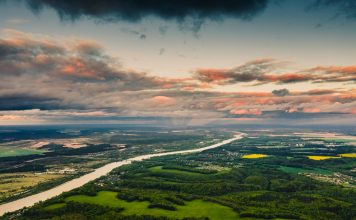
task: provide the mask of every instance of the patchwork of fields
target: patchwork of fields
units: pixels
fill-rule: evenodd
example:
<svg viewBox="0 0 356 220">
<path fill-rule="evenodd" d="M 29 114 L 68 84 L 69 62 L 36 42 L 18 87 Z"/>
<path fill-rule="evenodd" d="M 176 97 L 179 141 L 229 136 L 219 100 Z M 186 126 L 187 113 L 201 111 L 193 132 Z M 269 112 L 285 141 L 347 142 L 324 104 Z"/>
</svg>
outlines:
<svg viewBox="0 0 356 220">
<path fill-rule="evenodd" d="M 266 132 L 250 131 L 247 137 L 218 148 L 194 154 L 165 156 L 134 163 L 116 169 L 106 176 L 77 189 L 33 207 L 21 214 L 19 220 L 31 218 L 44 219 L 56 218 L 73 219 L 155 219 L 159 220 L 168 219 L 326 219 L 352 219 L 356 214 L 356 194 L 355 181 L 356 173 L 355 146 L 349 142 L 326 140 L 319 137 L 310 137 L 298 136 L 286 132 L 266 134 Z"/>
<path fill-rule="evenodd" d="M 140 130 L 130 131 L 106 128 L 104 129 L 74 129 L 70 130 L 63 128 L 48 128 L 25 129 L 0 131 L 0 178 L 4 183 L 0 188 L 0 203 L 12 200 L 33 194 L 42 190 L 47 189 L 94 170 L 96 168 L 113 161 L 150 153 L 172 151 L 179 149 L 199 148 L 216 143 L 231 136 L 231 133 L 202 130 L 190 131 L 149 131 L 144 129 Z M 20 174 L 26 176 L 26 178 L 8 178 L 13 174 L 15 175 Z"/>
</svg>

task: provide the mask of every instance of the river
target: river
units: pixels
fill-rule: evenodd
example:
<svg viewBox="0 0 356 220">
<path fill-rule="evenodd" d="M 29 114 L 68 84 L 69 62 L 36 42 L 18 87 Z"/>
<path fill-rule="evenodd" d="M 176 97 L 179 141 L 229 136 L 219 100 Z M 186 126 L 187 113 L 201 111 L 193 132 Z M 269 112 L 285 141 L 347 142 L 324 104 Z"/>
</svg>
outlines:
<svg viewBox="0 0 356 220">
<path fill-rule="evenodd" d="M 206 147 L 194 149 L 169 152 L 150 154 L 134 157 L 123 161 L 115 162 L 110 163 L 98 168 L 92 172 L 77 178 L 64 183 L 48 190 L 26 197 L 10 202 L 0 205 L 0 216 L 8 212 L 11 212 L 19 210 L 23 208 L 32 206 L 37 203 L 54 197 L 59 195 L 64 192 L 72 190 L 82 186 L 87 183 L 94 180 L 107 174 L 114 169 L 118 167 L 132 163 L 134 161 L 140 161 L 154 157 L 178 154 L 183 154 L 200 152 L 222 146 L 244 137 L 244 133 L 237 133 L 233 138 L 225 140 L 216 144 L 211 145 Z"/>
</svg>

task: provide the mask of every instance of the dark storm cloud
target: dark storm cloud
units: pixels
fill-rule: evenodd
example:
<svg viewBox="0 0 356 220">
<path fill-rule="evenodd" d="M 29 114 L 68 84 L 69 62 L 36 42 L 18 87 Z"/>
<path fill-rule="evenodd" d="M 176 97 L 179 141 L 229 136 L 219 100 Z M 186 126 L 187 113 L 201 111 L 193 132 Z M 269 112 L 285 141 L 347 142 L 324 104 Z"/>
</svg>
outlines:
<svg viewBox="0 0 356 220">
<path fill-rule="evenodd" d="M 289 94 L 289 90 L 284 88 L 285 89 L 273 90 L 272 93 L 273 94 L 277 96 L 285 96 Z"/>
<path fill-rule="evenodd" d="M 43 0 L 23 0 L 35 13 L 46 7 L 52 8 L 56 10 L 61 19 L 69 20 L 73 21 L 81 17 L 90 17 L 102 21 L 118 21 L 123 20 L 133 22 L 139 21 L 145 17 L 150 16 L 155 16 L 167 20 L 172 20 L 183 21 L 188 17 L 199 19 L 220 19 L 226 17 L 232 17 L 244 19 L 251 19 L 267 7 L 269 0 L 186 0 L 126 0 Z"/>
</svg>

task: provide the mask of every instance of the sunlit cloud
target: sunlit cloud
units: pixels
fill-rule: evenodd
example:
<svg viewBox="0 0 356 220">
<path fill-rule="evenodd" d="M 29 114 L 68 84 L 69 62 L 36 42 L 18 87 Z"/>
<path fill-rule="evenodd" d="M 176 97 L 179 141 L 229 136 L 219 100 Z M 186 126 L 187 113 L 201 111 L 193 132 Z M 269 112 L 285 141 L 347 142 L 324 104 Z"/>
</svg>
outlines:
<svg viewBox="0 0 356 220">
<path fill-rule="evenodd" d="M 295 72 L 284 73 L 286 72 L 276 73 L 281 71 L 281 62 L 277 62 L 274 60 L 266 59 L 262 60 L 252 61 L 232 69 L 219 69 L 205 68 L 197 70 L 195 75 L 197 79 L 208 83 L 220 85 L 224 85 L 242 83 L 252 82 L 256 85 L 260 85 L 269 83 L 282 84 L 287 84 L 303 82 L 321 83 L 330 82 L 356 82 L 356 66 L 336 66 L 324 67 L 320 66 Z"/>
<path fill-rule="evenodd" d="M 114 122 L 134 118 L 146 117 L 163 120 L 193 122 L 199 124 L 234 118 L 236 122 L 254 122 L 263 123 L 273 119 L 298 120 L 305 118 L 337 118 L 354 117 L 356 105 L 356 93 L 354 89 L 343 88 L 343 83 L 354 83 L 355 71 L 353 66 L 344 66 L 314 67 L 289 73 L 285 69 L 289 62 L 272 59 L 261 59 L 253 60 L 235 68 L 227 69 L 202 68 L 193 73 L 190 77 L 181 77 L 169 78 L 154 76 L 148 73 L 127 68 L 117 58 L 110 56 L 98 42 L 81 39 L 77 39 L 59 42 L 47 36 L 35 35 L 7 29 L 0 40 L 0 119 L 1 123 L 52 123 L 93 121 L 93 120 Z M 288 85 L 303 82 L 324 84 L 330 81 L 337 82 L 340 88 L 316 89 L 301 88 L 292 90 Z M 253 92 L 244 91 L 244 88 L 260 88 L 263 84 L 281 85 L 283 89 L 257 90 Z M 240 85 L 233 92 L 224 90 L 225 85 Z"/>
</svg>

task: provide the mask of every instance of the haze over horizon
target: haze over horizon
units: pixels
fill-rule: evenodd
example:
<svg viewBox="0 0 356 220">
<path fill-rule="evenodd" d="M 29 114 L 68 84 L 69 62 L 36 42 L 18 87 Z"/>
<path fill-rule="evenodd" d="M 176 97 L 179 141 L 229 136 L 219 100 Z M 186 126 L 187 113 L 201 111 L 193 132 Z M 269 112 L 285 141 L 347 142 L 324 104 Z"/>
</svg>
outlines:
<svg viewBox="0 0 356 220">
<path fill-rule="evenodd" d="M 0 125 L 67 124 L 102 124 L 109 123 L 153 124 L 169 121 L 173 124 L 202 125 L 211 124 L 228 125 L 241 124 L 328 125 L 354 125 L 356 121 L 356 41 L 356 2 L 352 0 L 305 0 L 301 1 L 285 0 L 276 1 L 260 0 L 249 1 L 237 0 L 222 1 L 208 0 L 202 4 L 199 0 L 186 1 L 134 0 L 128 2 L 119 0 L 62 1 L 32 0 L 6 1 L 2 0 L 0 6 Z"/>
</svg>

